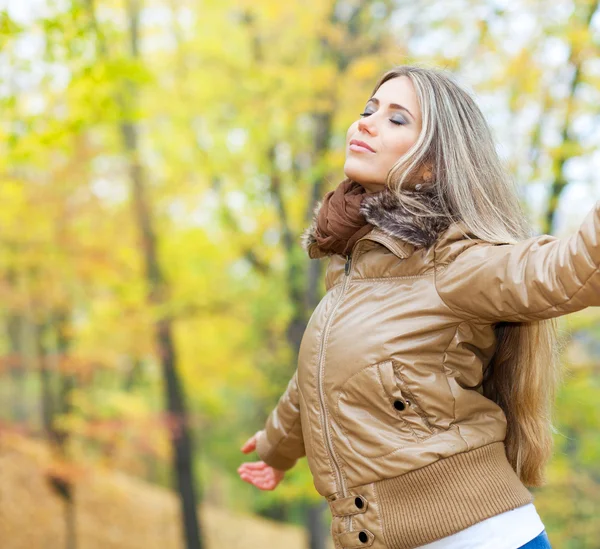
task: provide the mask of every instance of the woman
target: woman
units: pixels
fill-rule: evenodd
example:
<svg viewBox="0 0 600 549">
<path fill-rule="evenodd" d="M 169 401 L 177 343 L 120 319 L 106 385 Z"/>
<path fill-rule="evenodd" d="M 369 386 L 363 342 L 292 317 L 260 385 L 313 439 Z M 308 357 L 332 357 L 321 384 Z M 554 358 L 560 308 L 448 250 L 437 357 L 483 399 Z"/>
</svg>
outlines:
<svg viewBox="0 0 600 549">
<path fill-rule="evenodd" d="M 313 222 L 301 238 L 310 258 L 328 257 L 326 293 L 308 321 L 299 352 L 298 367 L 265 426 L 244 444 L 242 452 L 256 451 L 262 461 L 243 463 L 238 470 L 242 479 L 264 490 L 272 490 L 299 458 L 306 455 L 316 490 L 327 499 L 332 515 L 331 531 L 336 548 L 409 549 L 506 549 L 551 547 L 527 486 L 543 485 L 543 468 L 551 453 L 551 405 L 557 377 L 556 317 L 600 303 L 600 201 L 586 217 L 576 234 L 564 240 L 549 235 L 533 236 L 511 180 L 498 157 L 489 128 L 472 98 L 443 71 L 403 65 L 383 74 L 359 119 L 348 128 L 344 180 L 316 206 Z"/>
</svg>

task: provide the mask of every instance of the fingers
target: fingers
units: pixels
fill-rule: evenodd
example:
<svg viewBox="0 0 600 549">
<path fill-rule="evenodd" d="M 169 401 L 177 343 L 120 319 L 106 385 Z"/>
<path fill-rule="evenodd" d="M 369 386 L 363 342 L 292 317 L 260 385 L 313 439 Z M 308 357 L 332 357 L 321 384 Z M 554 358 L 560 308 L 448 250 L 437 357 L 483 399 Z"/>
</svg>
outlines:
<svg viewBox="0 0 600 549">
<path fill-rule="evenodd" d="M 248 453 L 254 451 L 256 446 L 256 435 L 254 435 L 248 439 L 241 448 L 242 453 Z"/>
<path fill-rule="evenodd" d="M 263 490 L 273 490 L 279 483 L 283 477 L 283 472 L 274 469 L 268 465 L 263 461 L 257 461 L 255 462 L 244 462 L 238 467 L 237 471 L 241 479 Z M 244 453 L 253 452 L 256 448 L 256 439 L 260 431 L 258 431 L 244 443 L 240 449 Z"/>
<path fill-rule="evenodd" d="M 272 475 L 254 472 L 244 472 L 240 473 L 240 478 L 245 481 L 263 490 L 271 490 L 275 488 L 277 484 L 274 479 Z"/>
<path fill-rule="evenodd" d="M 238 470 L 243 467 L 249 469 L 260 470 L 265 468 L 266 467 L 270 467 L 263 461 L 258 461 L 254 462 L 246 462 L 242 463 L 238 469 Z"/>
<path fill-rule="evenodd" d="M 245 479 L 248 478 L 255 478 L 255 475 L 263 470 L 269 466 L 265 462 L 260 461 L 258 462 L 247 462 L 242 464 L 238 467 L 237 471 L 241 478 Z"/>
<path fill-rule="evenodd" d="M 250 462 L 244 463 L 237 469 L 241 479 L 263 490 L 273 490 L 279 483 L 283 476 L 283 472 L 274 469 L 260 460 L 259 462 Z"/>
<path fill-rule="evenodd" d="M 254 451 L 256 448 L 256 438 L 258 434 L 261 431 L 258 431 L 248 439 L 240 449 L 243 453 L 248 453 Z"/>
<path fill-rule="evenodd" d="M 268 471 L 251 471 L 247 472 L 242 472 L 242 475 L 247 477 L 252 480 L 253 483 L 257 485 L 259 484 L 263 484 L 271 480 L 272 480 L 272 475 L 269 474 Z"/>
</svg>

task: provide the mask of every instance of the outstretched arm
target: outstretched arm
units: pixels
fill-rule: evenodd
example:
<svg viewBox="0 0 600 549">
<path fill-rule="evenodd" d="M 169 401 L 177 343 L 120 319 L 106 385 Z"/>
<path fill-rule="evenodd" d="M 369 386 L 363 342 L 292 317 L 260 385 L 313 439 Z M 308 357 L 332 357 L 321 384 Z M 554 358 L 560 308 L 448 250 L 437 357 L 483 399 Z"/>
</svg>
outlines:
<svg viewBox="0 0 600 549">
<path fill-rule="evenodd" d="M 274 468 L 284 471 L 290 469 L 295 465 L 297 460 L 305 455 L 305 448 L 302 433 L 299 403 L 299 391 L 297 381 L 297 369 L 289 382 L 287 388 L 280 398 L 277 405 L 272 411 L 266 421 L 265 428 L 257 433 L 256 446 L 256 451 L 261 460 Z"/>
<path fill-rule="evenodd" d="M 471 246 L 446 265 L 436 266 L 436 288 L 443 301 L 460 316 L 488 321 L 526 322 L 547 319 L 578 311 L 586 307 L 600 305 L 600 201 L 598 201 L 572 236 L 561 239 L 548 235 L 533 237 L 515 244 L 480 244 Z"/>
<path fill-rule="evenodd" d="M 254 462 L 244 462 L 239 466 L 237 471 L 241 479 L 263 490 L 274 490 L 285 476 L 285 472 L 272 467 L 268 465 L 263 461 L 258 461 Z M 260 431 L 247 440 L 241 448 L 241 452 L 248 453 L 256 450 L 256 438 Z"/>
</svg>

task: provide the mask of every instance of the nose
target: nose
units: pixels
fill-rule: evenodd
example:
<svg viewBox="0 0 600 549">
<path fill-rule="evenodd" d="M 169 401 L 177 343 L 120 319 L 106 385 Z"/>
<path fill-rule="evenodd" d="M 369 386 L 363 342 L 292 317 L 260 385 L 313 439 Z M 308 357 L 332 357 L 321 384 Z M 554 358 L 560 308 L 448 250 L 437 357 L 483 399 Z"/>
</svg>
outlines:
<svg viewBox="0 0 600 549">
<path fill-rule="evenodd" d="M 373 135 L 377 133 L 376 127 L 372 119 L 374 115 L 372 113 L 370 116 L 366 116 L 361 118 L 358 122 L 358 131 L 363 132 Z"/>
</svg>

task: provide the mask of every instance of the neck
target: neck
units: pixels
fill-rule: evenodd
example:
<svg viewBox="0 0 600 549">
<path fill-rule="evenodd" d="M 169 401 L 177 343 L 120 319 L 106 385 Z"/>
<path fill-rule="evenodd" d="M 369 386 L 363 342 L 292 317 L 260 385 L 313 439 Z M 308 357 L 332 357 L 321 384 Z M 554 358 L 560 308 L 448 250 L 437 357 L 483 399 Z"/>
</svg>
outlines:
<svg viewBox="0 0 600 549">
<path fill-rule="evenodd" d="M 359 183 L 365 190 L 366 195 L 367 194 L 373 194 L 377 193 L 381 191 L 385 188 L 385 184 L 375 183 Z"/>
</svg>

